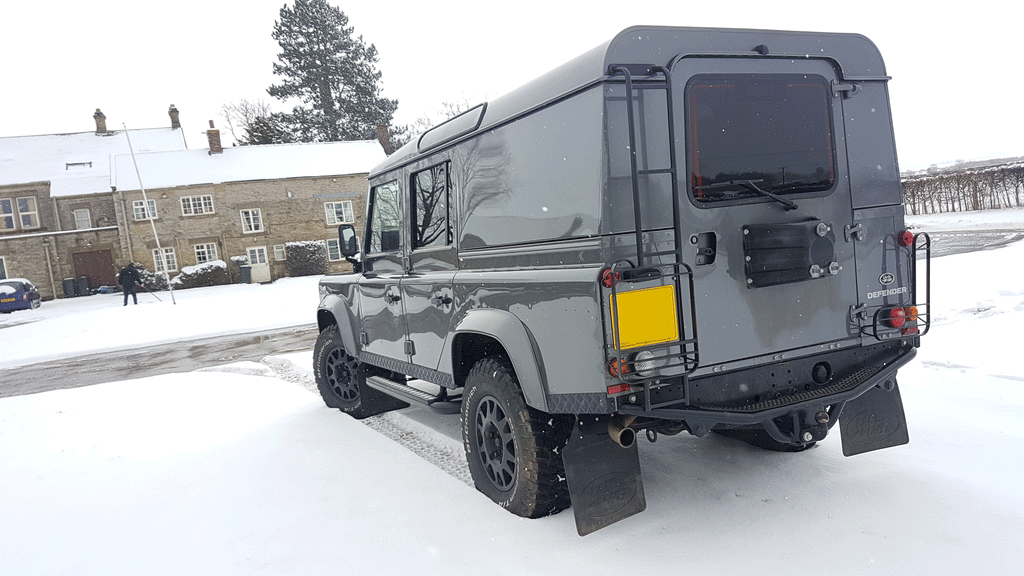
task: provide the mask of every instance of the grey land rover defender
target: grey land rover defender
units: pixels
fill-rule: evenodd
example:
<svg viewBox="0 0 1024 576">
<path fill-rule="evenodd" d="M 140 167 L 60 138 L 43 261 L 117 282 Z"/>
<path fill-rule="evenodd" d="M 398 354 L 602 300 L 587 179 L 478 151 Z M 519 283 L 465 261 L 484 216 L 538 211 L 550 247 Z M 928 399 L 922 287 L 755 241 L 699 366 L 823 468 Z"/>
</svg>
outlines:
<svg viewBox="0 0 1024 576">
<path fill-rule="evenodd" d="M 581 536 L 645 509 L 636 438 L 719 432 L 771 450 L 799 452 L 824 439 L 837 421 L 846 456 L 902 444 L 909 440 L 896 374 L 913 356 L 929 324 L 928 281 L 929 238 L 906 230 L 883 60 L 874 45 L 862 35 L 632 26 L 611 40 L 499 99 L 481 104 L 423 133 L 372 170 L 362 242 L 351 224 L 339 227 L 339 241 L 355 272 L 322 278 L 314 372 L 325 402 L 359 419 L 416 403 L 461 415 L 466 457 L 476 488 L 511 512 L 529 518 L 572 507 Z"/>
</svg>

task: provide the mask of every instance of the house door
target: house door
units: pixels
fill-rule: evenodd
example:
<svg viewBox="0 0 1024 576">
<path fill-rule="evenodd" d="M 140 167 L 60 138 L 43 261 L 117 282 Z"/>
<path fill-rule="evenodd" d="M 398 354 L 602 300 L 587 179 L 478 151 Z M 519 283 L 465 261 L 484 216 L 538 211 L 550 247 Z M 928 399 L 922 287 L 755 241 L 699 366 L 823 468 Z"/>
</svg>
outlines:
<svg viewBox="0 0 1024 576">
<path fill-rule="evenodd" d="M 102 251 L 73 253 L 73 264 L 76 278 L 87 277 L 90 290 L 105 286 L 117 286 L 115 271 L 111 251 L 106 250 Z"/>
<path fill-rule="evenodd" d="M 266 246 L 259 246 L 257 247 L 251 247 L 247 248 L 249 262 L 251 267 L 251 278 L 253 283 L 265 283 L 271 281 L 270 267 L 268 261 Z"/>
</svg>

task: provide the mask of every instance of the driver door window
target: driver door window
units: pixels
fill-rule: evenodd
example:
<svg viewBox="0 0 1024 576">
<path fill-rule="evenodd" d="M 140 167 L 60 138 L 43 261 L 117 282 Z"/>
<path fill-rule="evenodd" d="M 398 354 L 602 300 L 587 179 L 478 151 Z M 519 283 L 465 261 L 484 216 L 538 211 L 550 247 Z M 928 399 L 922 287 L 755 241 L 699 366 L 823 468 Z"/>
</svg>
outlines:
<svg viewBox="0 0 1024 576">
<path fill-rule="evenodd" d="M 379 253 L 396 252 L 400 250 L 401 215 L 399 200 L 399 186 L 397 180 L 374 187 L 371 192 L 371 208 L 367 232 L 367 253 Z"/>
</svg>

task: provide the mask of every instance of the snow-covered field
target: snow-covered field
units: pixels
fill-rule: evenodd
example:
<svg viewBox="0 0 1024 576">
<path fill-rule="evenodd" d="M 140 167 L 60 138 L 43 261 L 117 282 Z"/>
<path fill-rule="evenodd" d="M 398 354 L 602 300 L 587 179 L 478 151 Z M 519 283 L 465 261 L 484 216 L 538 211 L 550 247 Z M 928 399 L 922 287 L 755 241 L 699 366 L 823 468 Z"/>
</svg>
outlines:
<svg viewBox="0 0 1024 576">
<path fill-rule="evenodd" d="M 613 574 L 636 573 L 1019 574 L 1024 544 L 1024 372 L 1016 355 L 1020 339 L 1013 327 L 1024 320 L 1024 244 L 933 260 L 933 325 L 916 360 L 899 374 L 912 442 L 905 446 L 844 459 L 837 432 L 813 449 L 799 454 L 770 453 L 717 436 L 664 438 L 640 445 L 648 511 L 583 538 L 576 536 L 571 511 L 534 521 L 507 514 L 469 486 L 458 437 L 457 418 L 411 409 L 359 422 L 324 406 L 311 388 L 309 352 L 269 358 L 260 363 L 211 367 L 202 371 L 0 399 L 0 574 L 211 574 Z M 283 280 L 270 286 L 239 286 L 178 292 L 177 307 L 141 294 L 139 307 L 121 308 L 120 294 L 44 303 L 41 309 L 0 318 L 4 366 L 46 357 L 203 335 L 312 322 L 316 278 Z M 958 214 L 959 227 L 1024 228 L 1024 210 L 978 215 L 986 225 Z M 925 230 L 958 227 L 922 218 L 913 220 Z"/>
</svg>

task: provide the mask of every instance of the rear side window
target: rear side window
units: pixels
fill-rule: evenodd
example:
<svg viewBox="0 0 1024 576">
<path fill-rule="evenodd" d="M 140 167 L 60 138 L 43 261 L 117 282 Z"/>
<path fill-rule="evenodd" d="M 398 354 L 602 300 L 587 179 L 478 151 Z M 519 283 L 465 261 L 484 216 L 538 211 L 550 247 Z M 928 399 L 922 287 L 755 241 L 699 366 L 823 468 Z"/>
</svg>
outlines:
<svg viewBox="0 0 1024 576">
<path fill-rule="evenodd" d="M 410 212 L 414 217 L 412 224 L 412 248 L 445 246 L 452 244 L 452 235 L 450 227 L 450 218 L 451 190 L 448 163 L 443 163 L 413 174 L 412 179 L 412 207 Z"/>
<path fill-rule="evenodd" d="M 709 74 L 693 76 L 687 84 L 685 93 L 691 199 L 699 206 L 708 207 L 769 200 L 756 189 L 779 195 L 822 193 L 832 190 L 836 179 L 830 92 L 828 82 L 822 76 L 797 74 L 759 75 L 726 75 Z"/>
</svg>

